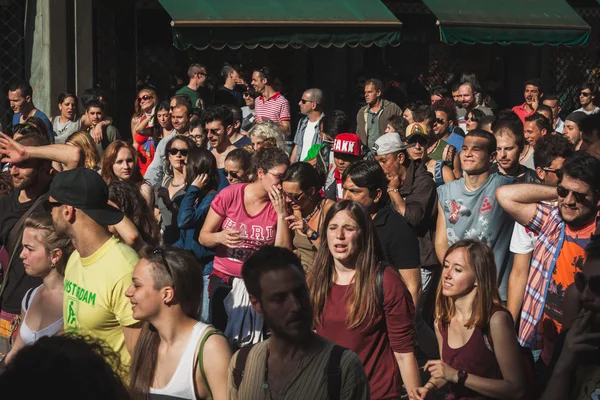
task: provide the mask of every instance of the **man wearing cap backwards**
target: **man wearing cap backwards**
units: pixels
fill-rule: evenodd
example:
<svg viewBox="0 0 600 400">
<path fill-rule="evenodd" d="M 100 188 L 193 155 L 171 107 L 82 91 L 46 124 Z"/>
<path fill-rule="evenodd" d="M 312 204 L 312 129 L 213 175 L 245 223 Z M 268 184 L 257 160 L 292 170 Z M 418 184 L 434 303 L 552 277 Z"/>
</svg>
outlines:
<svg viewBox="0 0 600 400">
<path fill-rule="evenodd" d="M 26 274 L 24 269 L 23 262 L 19 256 L 22 250 L 21 239 L 24 225 L 18 221 L 26 214 L 44 213 L 43 202 L 48 198 L 48 190 L 51 180 L 52 161 L 63 164 L 65 169 L 76 167 L 82 158 L 82 152 L 78 147 L 61 144 L 49 145 L 48 139 L 34 134 L 26 134 L 16 141 L 0 132 L 0 152 L 3 156 L 2 161 L 10 163 L 9 171 L 15 191 L 0 198 L 0 244 L 6 248 L 9 258 L 14 253 L 10 266 L 4 265 L 4 289 L 0 289 L 0 359 L 10 350 L 9 341 L 12 321 L 21 314 L 21 306 L 23 298 L 28 290 L 41 284 L 41 280 Z"/>
<path fill-rule="evenodd" d="M 50 197 L 45 207 L 50 210 L 57 232 L 69 236 L 75 248 L 66 266 L 64 282 L 63 317 L 65 330 L 100 339 L 119 355 L 122 366 L 128 368 L 139 332 L 139 323 L 132 316 L 132 308 L 124 292 L 132 283 L 132 271 L 138 260 L 136 252 L 110 234 L 107 226 L 119 223 L 124 217 L 121 211 L 108 205 L 108 187 L 97 172 L 83 168 L 78 168 L 60 173 L 54 178 L 50 188 Z"/>
<path fill-rule="evenodd" d="M 343 197 L 342 180 L 342 176 L 347 167 L 353 163 L 361 159 L 362 151 L 362 141 L 358 135 L 351 133 L 341 133 L 335 137 L 333 146 L 334 162 L 335 166 L 330 172 L 327 177 L 325 185 L 325 197 L 334 201 L 340 201 Z"/>
<path fill-rule="evenodd" d="M 496 198 L 496 189 L 501 186 L 513 182 L 513 178 L 489 173 L 490 167 L 496 156 L 496 138 L 491 133 L 476 128 L 466 136 L 460 156 L 465 176 L 457 180 L 438 187 L 438 214 L 435 243 L 435 247 L 438 258 L 441 262 L 449 246 L 462 239 L 473 239 L 478 240 L 486 244 L 493 250 L 498 271 L 498 281 L 501 299 L 507 301 L 507 283 L 511 265 L 509 261 L 509 246 L 514 223 L 513 219 L 500 207 Z"/>
<path fill-rule="evenodd" d="M 566 117 L 563 129 L 563 135 L 568 138 L 571 143 L 575 146 L 575 151 L 580 150 L 583 143 L 582 138 L 582 132 L 580 128 L 583 121 L 588 115 L 581 111 L 577 111 L 570 114 Z"/>
</svg>

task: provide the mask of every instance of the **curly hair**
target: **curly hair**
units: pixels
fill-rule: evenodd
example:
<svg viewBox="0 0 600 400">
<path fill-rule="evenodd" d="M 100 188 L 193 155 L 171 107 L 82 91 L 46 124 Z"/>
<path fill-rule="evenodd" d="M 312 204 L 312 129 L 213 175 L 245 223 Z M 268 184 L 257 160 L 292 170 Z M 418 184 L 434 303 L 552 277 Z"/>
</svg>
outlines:
<svg viewBox="0 0 600 400">
<path fill-rule="evenodd" d="M 536 168 L 545 168 L 549 167 L 554 159 L 561 157 L 565 159 L 570 158 L 574 151 L 575 151 L 574 146 L 566 137 L 559 135 L 545 135 L 536 142 L 534 149 L 534 164 Z"/>
<path fill-rule="evenodd" d="M 83 131 L 79 131 L 74 133 L 67 138 L 66 144 L 71 144 L 81 148 L 83 151 L 85 160 L 84 165 L 87 169 L 97 170 L 100 162 L 100 157 L 97 150 L 96 146 L 89 134 Z"/>
</svg>

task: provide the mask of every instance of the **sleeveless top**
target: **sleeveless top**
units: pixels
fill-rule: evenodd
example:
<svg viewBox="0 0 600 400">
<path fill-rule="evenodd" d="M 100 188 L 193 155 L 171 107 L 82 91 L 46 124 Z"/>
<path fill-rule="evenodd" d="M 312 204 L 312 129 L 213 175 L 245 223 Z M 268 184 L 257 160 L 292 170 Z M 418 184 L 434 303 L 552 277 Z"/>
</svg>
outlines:
<svg viewBox="0 0 600 400">
<path fill-rule="evenodd" d="M 434 180 L 435 184 L 439 187 L 445 183 L 443 179 L 443 174 L 442 170 L 443 170 L 444 161 L 442 160 L 436 160 L 435 166 L 434 169 Z"/>
<path fill-rule="evenodd" d="M 459 371 L 464 370 L 471 374 L 484 378 L 495 379 L 501 379 L 502 375 L 489 339 L 481 328 L 475 327 L 471 336 L 468 340 L 462 347 L 454 349 L 448 345 L 448 326 L 439 321 L 438 326 L 443 340 L 441 357 L 444 362 L 451 367 Z M 460 387 L 456 385 L 450 386 L 451 392 L 446 398 L 446 400 L 483 400 L 488 398 L 464 387 Z M 502 308 L 493 309 L 492 315 L 496 312 L 500 311 L 505 312 Z"/>
<path fill-rule="evenodd" d="M 40 338 L 46 336 L 54 336 L 60 331 L 63 326 L 63 317 L 48 326 L 38 331 L 34 331 L 27 326 L 26 321 L 29 308 L 35 296 L 42 285 L 29 290 L 24 297 L 22 303 L 22 307 L 25 312 L 25 315 L 19 329 L 19 334 L 25 345 L 29 345 L 35 343 Z"/>
<path fill-rule="evenodd" d="M 457 152 L 456 148 L 445 141 L 440 139 L 437 143 L 427 149 L 427 153 L 429 158 L 435 160 L 441 160 L 452 169 L 454 168 L 453 161 L 454 163 L 454 158 Z"/>
<path fill-rule="evenodd" d="M 53 129 L 55 136 L 55 143 L 60 144 L 64 144 L 70 135 L 81 130 L 81 119 L 74 121 L 68 120 L 64 125 L 60 123 L 60 115 L 53 118 Z"/>
<path fill-rule="evenodd" d="M 167 385 L 161 388 L 150 388 L 148 397 L 151 399 L 196 399 L 194 384 L 194 376 L 195 366 L 197 362 L 198 346 L 205 332 L 209 325 L 205 324 L 201 322 L 197 322 L 192 331 L 190 338 L 173 375 Z"/>
</svg>

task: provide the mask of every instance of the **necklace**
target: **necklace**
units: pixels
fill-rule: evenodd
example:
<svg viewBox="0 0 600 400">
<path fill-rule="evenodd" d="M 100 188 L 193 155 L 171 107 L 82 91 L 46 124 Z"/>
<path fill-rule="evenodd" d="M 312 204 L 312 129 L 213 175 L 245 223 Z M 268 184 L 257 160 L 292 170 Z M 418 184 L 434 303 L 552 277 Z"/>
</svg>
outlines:
<svg viewBox="0 0 600 400">
<path fill-rule="evenodd" d="M 323 202 L 324 201 L 320 201 L 316 206 L 312 212 L 306 217 L 301 218 L 306 225 L 311 219 L 320 209 Z"/>
<path fill-rule="evenodd" d="M 185 183 L 185 181 L 182 182 L 178 184 L 176 184 L 172 181 L 171 180 L 170 185 L 173 187 L 179 187 L 184 185 Z"/>
</svg>

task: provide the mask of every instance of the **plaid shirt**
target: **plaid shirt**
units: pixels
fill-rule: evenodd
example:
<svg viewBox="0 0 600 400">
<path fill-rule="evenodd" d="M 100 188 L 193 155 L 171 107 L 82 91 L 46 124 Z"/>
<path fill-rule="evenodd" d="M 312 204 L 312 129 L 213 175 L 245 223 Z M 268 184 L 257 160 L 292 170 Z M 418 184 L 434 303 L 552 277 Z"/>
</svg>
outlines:
<svg viewBox="0 0 600 400">
<path fill-rule="evenodd" d="M 536 338 L 537 327 L 542 317 L 547 292 L 551 276 L 558 258 L 563 242 L 565 234 L 565 225 L 560 215 L 558 207 L 545 204 L 538 203 L 534 217 L 525 227 L 539 235 L 535 245 L 530 266 L 528 279 L 523 301 L 518 339 L 521 345 L 533 348 Z"/>
</svg>

